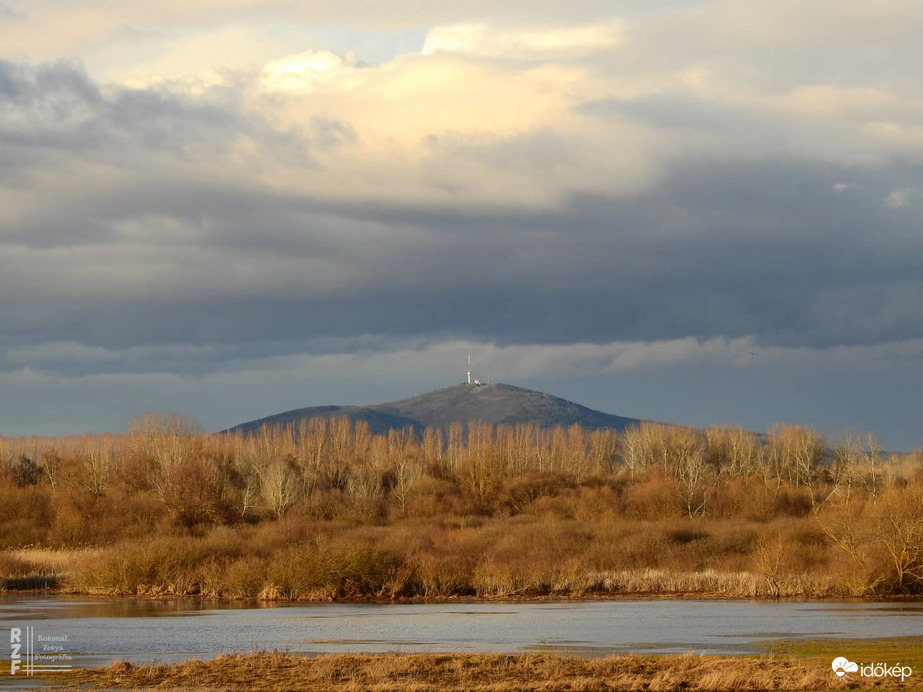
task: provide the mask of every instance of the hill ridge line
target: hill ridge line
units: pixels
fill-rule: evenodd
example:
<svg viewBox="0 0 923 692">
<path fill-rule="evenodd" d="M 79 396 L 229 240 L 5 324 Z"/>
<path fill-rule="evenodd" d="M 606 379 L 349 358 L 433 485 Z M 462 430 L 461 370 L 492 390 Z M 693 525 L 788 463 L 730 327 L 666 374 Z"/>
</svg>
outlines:
<svg viewBox="0 0 923 692">
<path fill-rule="evenodd" d="M 427 427 L 446 429 L 453 423 L 483 422 L 496 425 L 505 424 L 511 425 L 532 423 L 544 428 L 565 427 L 577 423 L 588 429 L 608 429 L 621 430 L 643 421 L 599 411 L 551 394 L 504 383 L 470 385 L 464 384 L 451 385 L 401 399 L 366 406 L 350 405 L 325 405 L 296 408 L 236 425 L 224 431 L 251 433 L 266 425 L 285 425 L 316 417 L 346 417 L 354 422 L 365 421 L 375 433 L 385 433 L 392 429 L 411 427 L 419 434 Z"/>
</svg>

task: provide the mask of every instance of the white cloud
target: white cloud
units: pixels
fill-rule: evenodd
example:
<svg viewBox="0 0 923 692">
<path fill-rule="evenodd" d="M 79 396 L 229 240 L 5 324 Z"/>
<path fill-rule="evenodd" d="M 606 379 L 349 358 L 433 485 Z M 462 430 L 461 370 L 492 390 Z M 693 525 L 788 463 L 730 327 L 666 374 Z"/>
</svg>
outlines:
<svg viewBox="0 0 923 692">
<path fill-rule="evenodd" d="M 889 209 L 900 209 L 910 207 L 913 199 L 917 195 L 917 190 L 910 188 L 894 189 L 885 199 L 884 204 Z"/>
<path fill-rule="evenodd" d="M 445 26 L 433 28 L 427 34 L 422 51 L 425 55 L 439 52 L 472 54 L 484 56 L 520 59 L 558 57 L 577 57 L 597 50 L 614 48 L 622 41 L 624 29 L 622 21 L 572 27 L 560 27 L 549 29 L 498 29 L 483 23 Z"/>
<path fill-rule="evenodd" d="M 309 51 L 271 61 L 264 66 L 261 76 L 263 87 L 270 91 L 278 91 L 311 92 L 317 87 L 345 77 L 353 77 L 353 84 L 357 75 L 357 66 L 358 60 L 355 54 L 351 53 L 341 56 L 328 51 Z"/>
<path fill-rule="evenodd" d="M 837 183 L 833 185 L 833 191 L 837 193 L 842 193 L 848 190 L 855 189 L 858 185 L 855 183 Z"/>
<path fill-rule="evenodd" d="M 109 10 L 90 0 L 84 0 L 57 14 L 38 4 L 31 31 L 16 32 L 16 51 L 47 57 L 46 37 L 70 55 L 85 55 L 105 72 L 111 64 L 124 84 L 207 98 L 210 93 L 240 91 L 232 102 L 242 120 L 261 118 L 283 138 L 309 140 L 313 118 L 333 118 L 354 128 L 359 137 L 328 156 L 315 153 L 309 165 L 285 165 L 255 136 L 229 139 L 219 165 L 201 175 L 232 177 L 290 194 L 340 200 L 381 201 L 461 207 L 472 203 L 553 209 L 574 194 L 621 196 L 643 193 L 662 180 L 670 163 L 696 154 L 747 161 L 789 155 L 853 166 L 880 166 L 898 156 L 923 156 L 923 93 L 899 80 L 866 79 L 857 87 L 845 73 L 816 74 L 813 62 L 792 64 L 786 51 L 768 60 L 758 51 L 792 45 L 807 60 L 819 48 L 831 51 L 830 64 L 856 59 L 855 45 L 829 46 L 833 33 L 854 36 L 861 26 L 871 26 L 902 49 L 894 54 L 918 54 L 893 17 L 896 5 L 824 1 L 806 11 L 796 2 L 713 3 L 685 8 L 670 3 L 647 15 L 614 16 L 610 9 L 579 2 L 574 20 L 564 22 L 553 8 L 542 3 L 516 21 L 496 15 L 486 3 L 464 3 L 440 13 L 420 2 L 404 2 L 393 22 L 426 21 L 431 26 L 419 52 L 407 52 L 375 65 L 363 65 L 355 53 L 315 47 L 265 60 L 274 43 L 243 20 L 258 12 L 260 3 L 244 0 L 226 4 L 205 0 Z M 720 114 L 722 126 L 709 131 L 693 126 L 668 132 L 645 118 L 588 118 L 580 109 L 586 103 L 608 98 L 630 103 L 649 97 L 683 100 L 693 94 L 705 113 Z M 268 15 L 297 22 L 310 13 L 341 16 L 347 26 L 367 25 L 371 11 L 349 2 L 341 7 L 280 8 Z M 529 138 L 559 141 L 563 155 L 553 165 L 519 148 Z M 883 74 L 894 74 L 901 65 L 889 54 L 876 56 Z M 188 156 L 179 164 L 186 170 L 208 158 Z M 120 27 L 130 27 L 144 39 L 128 40 Z M 917 12 L 905 2 L 900 12 Z M 361 34 L 353 50 L 362 53 Z M 465 14 L 481 21 L 458 21 Z"/>
</svg>

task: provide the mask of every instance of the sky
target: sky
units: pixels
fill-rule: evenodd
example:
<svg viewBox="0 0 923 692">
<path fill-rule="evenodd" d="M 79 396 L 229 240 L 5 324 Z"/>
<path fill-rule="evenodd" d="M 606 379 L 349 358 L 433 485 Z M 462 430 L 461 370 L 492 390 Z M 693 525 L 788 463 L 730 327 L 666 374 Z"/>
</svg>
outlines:
<svg viewBox="0 0 923 692">
<path fill-rule="evenodd" d="M 0 0 L 0 435 L 120 431 L 146 410 L 184 413 L 213 430 L 293 408 L 325 404 L 376 404 L 463 381 L 470 348 L 476 377 L 547 391 L 612 414 L 695 425 L 735 424 L 762 431 L 777 421 L 810 424 L 833 437 L 848 429 L 876 434 L 889 449 L 923 447 L 923 79 L 922 4 L 916 0 L 549 0 L 361 1 L 161 0 L 157 3 L 113 3 L 100 0 Z"/>
</svg>

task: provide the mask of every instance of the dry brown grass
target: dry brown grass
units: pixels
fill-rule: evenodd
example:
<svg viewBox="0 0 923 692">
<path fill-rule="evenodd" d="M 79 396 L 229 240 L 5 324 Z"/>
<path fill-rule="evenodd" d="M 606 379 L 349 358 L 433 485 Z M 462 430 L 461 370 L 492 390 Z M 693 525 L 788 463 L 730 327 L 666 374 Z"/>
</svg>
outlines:
<svg viewBox="0 0 923 692">
<path fill-rule="evenodd" d="M 334 655 L 310 658 L 280 653 L 223 656 L 209 661 L 191 661 L 174 665 L 133 666 L 122 661 L 106 668 L 75 672 L 57 681 L 98 689 L 174 688 L 208 690 L 366 690 L 403 692 L 428 690 L 502 692 L 569 690 L 587 692 L 597 690 L 709 690 L 835 690 L 862 687 L 862 680 L 850 683 L 835 676 L 824 662 L 794 658 L 768 657 L 719 657 L 692 655 L 670 656 L 621 655 L 604 658 L 565 657 L 546 654 L 512 654 Z M 879 689 L 911 689 L 910 684 L 888 681 L 874 686 Z"/>
<path fill-rule="evenodd" d="M 76 563 L 86 560 L 99 559 L 104 554 L 104 550 L 100 548 L 47 548 L 34 547 L 8 551 L 11 556 L 30 564 L 36 569 L 49 572 L 64 573 Z"/>
<path fill-rule="evenodd" d="M 773 428 L 764 442 L 748 431 L 698 431 L 644 424 L 621 435 L 572 427 L 550 431 L 533 426 L 452 426 L 446 439 L 432 429 L 419 440 L 407 431 L 374 436 L 366 426 L 343 419 L 313 420 L 292 428 L 266 428 L 253 435 L 202 435 L 179 419 L 150 418 L 137 422 L 127 436 L 0 439 L 0 550 L 8 550 L 0 571 L 5 588 L 63 588 L 75 593 L 192 595 L 236 599 L 576 597 L 595 594 L 693 594 L 735 597 L 873 597 L 923 594 L 923 471 L 917 455 L 885 464 L 872 441 L 841 443 L 835 450 L 835 461 L 821 459 L 820 439 L 814 431 L 793 426 Z"/>
<path fill-rule="evenodd" d="M 26 548 L 17 550 L 0 550 L 0 590 L 30 590 L 54 588 L 58 586 L 62 576 L 73 570 L 76 564 L 89 560 L 98 560 L 105 552 L 101 549 L 93 548 L 75 549 Z"/>
<path fill-rule="evenodd" d="M 283 520 L 254 526 L 216 527 L 200 535 L 162 536 L 141 543 L 124 541 L 93 551 L 65 553 L 61 587 L 69 592 L 111 595 L 194 595 L 212 598 L 316 601 L 377 598 L 501 598 L 586 597 L 604 595 L 691 595 L 734 598 L 863 596 L 864 584 L 851 587 L 841 574 L 853 567 L 808 521 L 795 519 L 770 522 L 719 519 L 613 520 L 589 522 L 581 518 L 562 519 L 554 515 L 478 518 L 453 525 L 428 519 L 409 519 L 382 526 L 353 525 L 342 521 L 319 521 L 291 514 Z M 759 548 L 761 534 L 775 536 L 769 549 Z M 57 553 L 36 551 L 36 559 L 52 562 Z"/>
</svg>

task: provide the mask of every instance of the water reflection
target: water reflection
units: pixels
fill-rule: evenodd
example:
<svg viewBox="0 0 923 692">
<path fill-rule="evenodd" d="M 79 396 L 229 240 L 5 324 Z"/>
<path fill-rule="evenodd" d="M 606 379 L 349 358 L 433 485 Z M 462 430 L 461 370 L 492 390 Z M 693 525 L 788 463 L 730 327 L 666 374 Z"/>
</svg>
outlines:
<svg viewBox="0 0 923 692">
<path fill-rule="evenodd" d="M 109 618 L 187 616 L 198 616 L 207 611 L 275 608 L 286 607 L 286 604 L 266 602 L 225 602 L 178 598 L 90 598 L 83 596 L 60 596 L 31 595 L 22 597 L 12 596 L 0 596 L 0 620 L 27 617 L 31 619 L 66 618 Z"/>
</svg>

